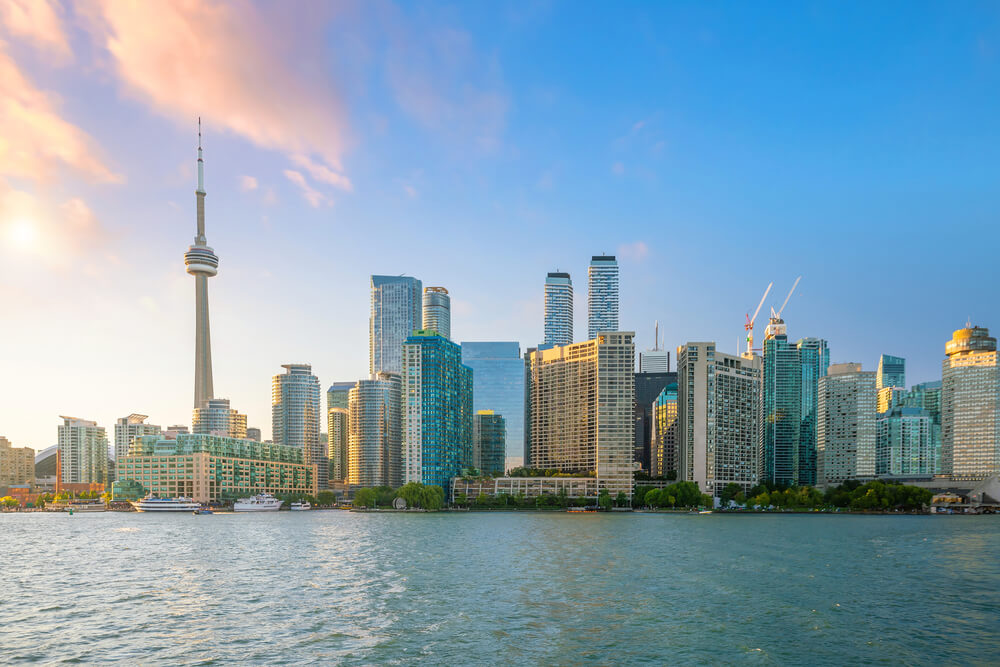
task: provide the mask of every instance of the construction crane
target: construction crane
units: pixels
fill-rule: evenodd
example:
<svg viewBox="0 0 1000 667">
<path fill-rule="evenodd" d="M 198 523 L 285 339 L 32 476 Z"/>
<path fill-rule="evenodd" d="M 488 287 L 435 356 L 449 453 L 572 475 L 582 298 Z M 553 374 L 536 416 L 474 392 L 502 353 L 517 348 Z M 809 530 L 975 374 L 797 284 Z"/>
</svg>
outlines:
<svg viewBox="0 0 1000 667">
<path fill-rule="evenodd" d="M 773 306 L 771 310 L 772 314 L 772 319 L 781 319 L 781 315 L 790 298 L 794 292 L 801 279 L 801 276 L 798 276 L 794 282 L 792 287 L 780 309 L 775 314 Z"/>
<path fill-rule="evenodd" d="M 748 358 L 752 357 L 753 351 L 753 329 L 756 318 L 766 298 L 773 286 L 773 281 L 767 287 L 752 318 L 747 312 L 745 328 L 747 333 L 746 339 L 747 345 L 747 350 L 744 356 Z"/>
</svg>

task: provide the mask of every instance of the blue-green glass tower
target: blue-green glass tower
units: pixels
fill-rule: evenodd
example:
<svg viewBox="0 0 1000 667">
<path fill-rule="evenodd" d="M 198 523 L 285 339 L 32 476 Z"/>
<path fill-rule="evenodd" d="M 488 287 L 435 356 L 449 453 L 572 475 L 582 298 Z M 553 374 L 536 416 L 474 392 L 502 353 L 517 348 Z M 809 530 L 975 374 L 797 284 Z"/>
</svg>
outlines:
<svg viewBox="0 0 1000 667">
<path fill-rule="evenodd" d="M 772 317 L 767 328 L 763 348 L 763 365 L 761 401 L 761 434 L 758 447 L 760 472 L 759 479 L 781 485 L 794 485 L 798 483 L 800 459 L 800 442 L 802 402 L 802 371 L 798 346 L 788 342 L 785 324 L 780 318 Z"/>
<path fill-rule="evenodd" d="M 408 337 L 403 345 L 402 409 L 404 482 L 415 481 L 443 487 L 447 497 L 450 492 L 450 479 L 473 465 L 473 370 L 462 362 L 461 347 L 435 332 L 421 330 Z"/>
<path fill-rule="evenodd" d="M 799 438 L 799 469 L 797 477 L 799 485 L 816 485 L 816 479 L 818 388 L 819 378 L 826 376 L 830 362 L 827 341 L 817 338 L 802 338 L 795 344 L 798 350 L 801 369 L 801 418 Z"/>
</svg>

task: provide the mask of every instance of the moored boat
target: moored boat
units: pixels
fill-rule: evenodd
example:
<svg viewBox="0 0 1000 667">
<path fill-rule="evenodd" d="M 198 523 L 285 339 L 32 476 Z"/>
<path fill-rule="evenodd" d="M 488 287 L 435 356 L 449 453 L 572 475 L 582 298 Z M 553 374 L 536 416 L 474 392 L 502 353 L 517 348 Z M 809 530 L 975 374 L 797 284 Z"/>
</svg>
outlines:
<svg viewBox="0 0 1000 667">
<path fill-rule="evenodd" d="M 290 506 L 290 510 L 295 511 L 300 511 L 311 510 L 311 504 L 307 501 L 302 501 L 300 502 L 293 502 Z"/>
<path fill-rule="evenodd" d="M 167 512 L 190 511 L 200 509 L 200 504 L 192 499 L 183 497 L 171 498 L 161 498 L 150 495 L 138 501 L 132 502 L 133 507 L 140 512 Z"/>
<path fill-rule="evenodd" d="M 246 498 L 241 498 L 236 500 L 233 507 L 234 512 L 249 512 L 278 511 L 284 502 L 276 498 L 271 493 L 263 493 Z"/>
<path fill-rule="evenodd" d="M 195 515 L 211 515 L 215 513 L 212 510 L 203 508 L 199 508 L 191 512 Z"/>
</svg>

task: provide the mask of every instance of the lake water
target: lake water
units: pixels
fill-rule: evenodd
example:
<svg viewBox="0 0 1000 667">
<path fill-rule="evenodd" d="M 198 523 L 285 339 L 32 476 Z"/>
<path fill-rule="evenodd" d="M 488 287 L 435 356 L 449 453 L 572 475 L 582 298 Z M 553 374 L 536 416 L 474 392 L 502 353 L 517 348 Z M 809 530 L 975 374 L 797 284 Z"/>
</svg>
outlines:
<svg viewBox="0 0 1000 667">
<path fill-rule="evenodd" d="M 254 515 L 0 514 L 0 663 L 284 664 L 327 663 L 535 664 L 623 663 L 1000 664 L 1000 517 L 772 515 L 579 515 L 535 513 L 371 514 L 316 511 Z"/>
</svg>

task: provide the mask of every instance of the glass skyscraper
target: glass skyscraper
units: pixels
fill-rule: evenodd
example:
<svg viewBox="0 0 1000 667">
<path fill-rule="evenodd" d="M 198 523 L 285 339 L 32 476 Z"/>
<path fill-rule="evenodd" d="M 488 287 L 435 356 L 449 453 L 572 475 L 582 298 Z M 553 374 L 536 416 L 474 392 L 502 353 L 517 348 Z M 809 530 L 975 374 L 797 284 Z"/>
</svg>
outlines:
<svg viewBox="0 0 1000 667">
<path fill-rule="evenodd" d="M 569 273 L 559 272 L 549 272 L 545 281 L 544 306 L 544 343 L 548 345 L 567 345 L 573 343 L 573 310 L 574 296 L 571 278 Z"/>
<path fill-rule="evenodd" d="M 678 410 L 678 385 L 675 380 L 669 384 L 662 390 L 653 404 L 653 440 L 651 460 L 652 467 L 651 474 L 655 477 L 669 476 L 672 472 L 676 480 L 677 468 Z"/>
<path fill-rule="evenodd" d="M 588 270 L 588 340 L 594 339 L 599 332 L 615 332 L 619 330 L 619 268 L 615 256 L 600 255 L 593 256 Z"/>
<path fill-rule="evenodd" d="M 506 436 L 505 421 L 503 416 L 491 410 L 481 410 L 476 412 L 474 420 L 473 447 L 473 465 L 480 470 L 481 474 L 492 477 L 501 476 L 505 473 L 505 444 Z"/>
<path fill-rule="evenodd" d="M 474 411 L 491 410 L 504 417 L 506 424 L 506 457 L 512 459 L 511 466 L 522 465 L 525 454 L 525 365 L 518 342 L 467 342 L 461 342 L 462 363 L 473 369 L 473 407 Z"/>
<path fill-rule="evenodd" d="M 328 462 L 326 449 L 320 443 L 321 404 L 319 379 L 313 375 L 310 364 L 284 364 L 285 373 L 274 375 L 272 381 L 272 440 L 277 444 L 304 448 L 304 463 L 318 465 L 317 479 L 320 490 L 328 487 Z"/>
<path fill-rule="evenodd" d="M 370 349 L 370 364 L 369 373 L 372 377 L 379 372 L 402 373 L 401 352 L 403 343 L 413 332 L 422 327 L 422 282 L 414 277 L 371 275 Z"/>
<path fill-rule="evenodd" d="M 342 481 L 347 480 L 350 424 L 349 419 L 349 391 L 356 386 L 356 382 L 338 382 L 331 385 L 327 392 L 327 423 L 328 431 L 327 450 L 331 480 Z"/>
<path fill-rule="evenodd" d="M 877 389 L 880 390 L 884 388 L 897 387 L 905 387 L 905 358 L 882 354 L 879 361 L 876 378 Z"/>
<path fill-rule="evenodd" d="M 461 347 L 435 332 L 420 330 L 407 338 L 402 348 L 402 450 L 404 482 L 417 482 L 441 486 L 448 498 L 451 479 L 472 465 L 473 453 L 472 431 L 473 423 L 473 370 L 462 363 Z"/>
<path fill-rule="evenodd" d="M 450 297 L 447 288 L 431 286 L 425 288 L 423 294 L 423 322 L 422 329 L 434 331 L 445 337 L 450 339 L 451 335 L 450 324 L 451 320 Z"/>
<path fill-rule="evenodd" d="M 798 484 L 812 486 L 816 484 L 817 463 L 816 458 L 817 401 L 818 381 L 827 374 L 830 363 L 828 346 L 826 340 L 815 338 L 802 338 L 796 344 L 799 354 L 801 368 L 801 421 L 799 439 L 799 463 Z"/>
<path fill-rule="evenodd" d="M 760 443 L 758 447 L 759 452 L 760 480 L 782 485 L 795 485 L 799 482 L 802 414 L 802 382 L 803 376 L 798 347 L 788 341 L 783 320 L 771 318 L 763 345 L 763 370 L 762 374 Z"/>
</svg>

